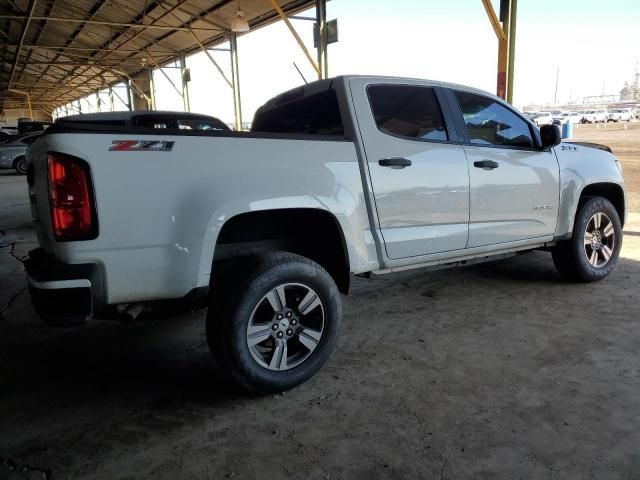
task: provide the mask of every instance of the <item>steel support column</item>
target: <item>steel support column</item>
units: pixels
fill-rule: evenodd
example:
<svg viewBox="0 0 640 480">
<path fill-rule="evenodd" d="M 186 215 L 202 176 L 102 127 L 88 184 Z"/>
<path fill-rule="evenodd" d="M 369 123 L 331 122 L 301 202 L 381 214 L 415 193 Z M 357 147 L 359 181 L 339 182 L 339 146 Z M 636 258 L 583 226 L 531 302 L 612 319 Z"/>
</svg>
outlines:
<svg viewBox="0 0 640 480">
<path fill-rule="evenodd" d="M 321 75 L 320 68 L 313 59 L 309 51 L 300 37 L 292 25 L 289 19 L 285 13 L 282 9 L 278 4 L 276 0 L 270 0 L 273 7 L 285 24 L 290 31 L 301 48 L 306 57 L 321 79 Z"/>
<path fill-rule="evenodd" d="M 235 127 L 237 131 L 242 131 L 242 113 L 240 89 L 240 83 L 238 59 L 237 36 L 235 32 L 231 32 L 229 37 L 230 43 L 231 67 L 233 92 L 234 108 L 234 117 Z"/>
<path fill-rule="evenodd" d="M 182 91 L 183 104 L 185 112 L 190 112 L 190 106 L 187 76 L 188 72 L 186 65 L 186 60 L 184 55 L 180 55 L 179 59 Z"/>
<path fill-rule="evenodd" d="M 126 93 L 127 106 L 129 111 L 133 111 L 132 102 L 132 94 L 130 82 L 132 81 L 130 79 L 126 79 L 125 81 Z"/>
<path fill-rule="evenodd" d="M 495 33 L 498 40 L 498 67 L 496 93 L 499 97 L 506 99 L 507 87 L 508 47 L 509 47 L 509 8 L 510 0 L 500 0 L 500 19 L 496 14 L 490 0 L 481 0 L 484 6 Z"/>
<path fill-rule="evenodd" d="M 96 99 L 96 106 L 97 112 L 101 112 L 101 100 L 99 91 L 96 91 L 95 95 Z"/>
<path fill-rule="evenodd" d="M 110 111 L 113 112 L 114 110 L 114 101 L 113 90 L 111 86 L 109 86 L 108 89 L 109 99 L 110 107 Z"/>
<path fill-rule="evenodd" d="M 324 79 L 328 78 L 328 56 L 327 58 L 328 45 L 326 12 L 326 0 L 316 0 L 316 16 L 317 38 L 317 56 L 319 71 L 318 75 L 319 79 Z"/>
<path fill-rule="evenodd" d="M 150 110 L 156 110 L 155 86 L 155 84 L 153 74 L 153 69 L 149 67 L 148 71 L 149 85 L 150 93 L 149 97 L 151 101 L 151 105 L 149 105 Z"/>
<path fill-rule="evenodd" d="M 503 30 L 505 34 L 505 38 L 499 40 L 498 59 L 497 95 L 502 99 L 506 99 L 508 76 L 508 49 L 509 39 L 508 41 L 509 33 L 509 14 L 507 13 L 504 21 L 503 22 Z"/>
<path fill-rule="evenodd" d="M 508 54 L 508 68 L 507 72 L 508 77 L 507 84 L 506 100 L 510 103 L 513 103 L 514 81 L 515 50 L 516 40 L 517 9 L 517 0 L 511 0 L 509 20 L 509 30 L 508 35 L 509 39 Z"/>
</svg>

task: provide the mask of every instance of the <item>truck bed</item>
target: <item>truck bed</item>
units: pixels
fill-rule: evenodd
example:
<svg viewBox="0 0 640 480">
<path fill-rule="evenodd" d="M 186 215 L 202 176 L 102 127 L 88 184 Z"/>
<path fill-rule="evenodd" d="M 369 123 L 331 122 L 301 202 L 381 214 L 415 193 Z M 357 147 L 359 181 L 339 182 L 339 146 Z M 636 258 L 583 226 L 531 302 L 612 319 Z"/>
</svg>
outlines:
<svg viewBox="0 0 640 480">
<path fill-rule="evenodd" d="M 362 232 L 369 228 L 357 155 L 353 142 L 340 137 L 311 135 L 290 136 L 277 134 L 175 131 L 165 133 L 137 131 L 128 133 L 121 128 L 67 125 L 63 127 L 53 127 L 30 150 L 30 160 L 33 164 L 35 196 L 40 200 L 32 208 L 39 240 L 45 251 L 54 258 L 66 263 L 99 263 L 108 282 L 104 299 L 108 304 L 182 297 L 195 288 L 208 285 L 216 239 L 223 223 L 240 212 L 284 208 L 291 204 L 330 211 L 336 216 L 346 234 L 355 240 L 348 253 L 354 264 L 367 264 L 374 248 L 370 239 L 363 238 Z M 83 159 L 90 167 L 99 225 L 97 239 L 78 242 L 55 242 L 51 233 L 49 206 L 43 199 L 47 198 L 47 155 L 48 151 L 58 151 Z"/>
</svg>

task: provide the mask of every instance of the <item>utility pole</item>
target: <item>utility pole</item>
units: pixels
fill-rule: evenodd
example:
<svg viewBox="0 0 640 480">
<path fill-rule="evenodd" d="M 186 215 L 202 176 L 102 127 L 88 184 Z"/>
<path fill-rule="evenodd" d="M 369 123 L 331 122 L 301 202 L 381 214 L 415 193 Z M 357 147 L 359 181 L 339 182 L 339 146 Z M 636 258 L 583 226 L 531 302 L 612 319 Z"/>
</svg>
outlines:
<svg viewBox="0 0 640 480">
<path fill-rule="evenodd" d="M 560 69 L 558 66 L 556 74 L 555 90 L 554 97 L 554 105 L 557 105 L 558 103 L 558 91 L 559 77 L 559 73 Z"/>
</svg>

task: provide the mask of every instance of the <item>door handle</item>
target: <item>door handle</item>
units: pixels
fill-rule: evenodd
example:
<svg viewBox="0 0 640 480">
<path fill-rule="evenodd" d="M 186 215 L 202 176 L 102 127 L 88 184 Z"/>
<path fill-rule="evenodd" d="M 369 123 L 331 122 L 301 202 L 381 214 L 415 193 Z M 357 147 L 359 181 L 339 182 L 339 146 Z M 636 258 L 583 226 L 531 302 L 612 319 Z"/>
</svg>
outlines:
<svg viewBox="0 0 640 480">
<path fill-rule="evenodd" d="M 379 165 L 384 167 L 399 168 L 404 168 L 412 165 L 412 161 L 408 159 L 401 157 L 393 157 L 379 160 Z"/>
<path fill-rule="evenodd" d="M 481 168 L 485 170 L 491 170 L 499 167 L 499 163 L 495 161 L 489 160 L 484 160 L 480 161 L 475 161 L 473 165 L 477 168 Z"/>
</svg>

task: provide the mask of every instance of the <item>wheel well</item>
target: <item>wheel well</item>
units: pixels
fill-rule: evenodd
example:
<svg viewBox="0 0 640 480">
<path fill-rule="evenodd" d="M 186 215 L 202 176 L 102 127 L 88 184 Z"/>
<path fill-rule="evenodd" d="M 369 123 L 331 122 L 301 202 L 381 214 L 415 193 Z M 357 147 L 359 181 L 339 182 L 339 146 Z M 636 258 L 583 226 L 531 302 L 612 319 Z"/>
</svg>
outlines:
<svg viewBox="0 0 640 480">
<path fill-rule="evenodd" d="M 20 155 L 14 159 L 11 167 L 15 169 L 19 160 L 25 157 L 24 155 Z"/>
<path fill-rule="evenodd" d="M 285 250 L 310 258 L 322 266 L 332 277 L 341 293 L 348 293 L 350 278 L 349 258 L 342 230 L 336 218 L 328 212 L 314 209 L 282 209 L 244 213 L 233 217 L 224 224 L 218 238 L 214 253 L 214 263 L 245 255 L 271 250 Z"/>
<path fill-rule="evenodd" d="M 625 212 L 625 206 L 624 193 L 622 189 L 619 185 L 611 183 L 599 183 L 589 185 L 584 188 L 581 193 L 580 200 L 581 201 L 588 197 L 598 196 L 605 198 L 611 202 L 615 208 L 620 218 L 621 225 L 624 226 Z"/>
</svg>

